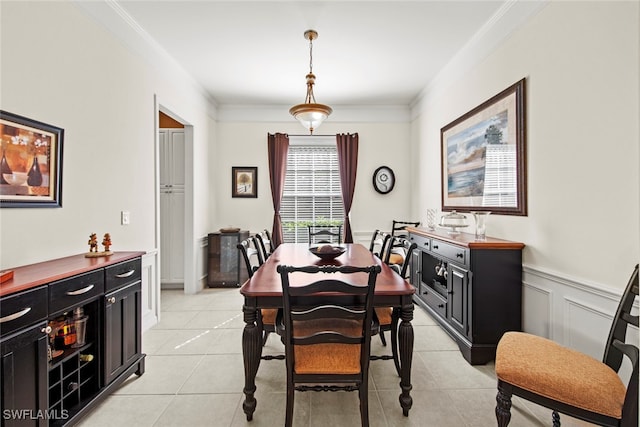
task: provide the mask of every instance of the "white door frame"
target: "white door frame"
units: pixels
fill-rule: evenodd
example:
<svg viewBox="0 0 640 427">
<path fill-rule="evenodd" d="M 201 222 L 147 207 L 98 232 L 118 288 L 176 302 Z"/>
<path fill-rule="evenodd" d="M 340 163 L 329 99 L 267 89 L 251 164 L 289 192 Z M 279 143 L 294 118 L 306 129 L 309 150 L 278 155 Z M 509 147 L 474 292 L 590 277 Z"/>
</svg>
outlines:
<svg viewBox="0 0 640 427">
<path fill-rule="evenodd" d="M 160 251 L 160 172 L 159 139 L 158 135 L 159 125 L 159 112 L 163 113 L 184 125 L 185 163 L 184 168 L 185 172 L 184 239 L 183 245 L 184 263 L 184 294 L 196 294 L 199 290 L 199 284 L 196 280 L 196 267 L 194 246 L 195 242 L 194 224 L 193 155 L 193 126 L 188 122 L 162 104 L 157 95 L 154 95 L 155 133 L 155 218 L 155 245 Z M 157 278 L 157 289 L 160 290 L 160 256 L 158 256 L 158 264 L 156 268 Z"/>
</svg>

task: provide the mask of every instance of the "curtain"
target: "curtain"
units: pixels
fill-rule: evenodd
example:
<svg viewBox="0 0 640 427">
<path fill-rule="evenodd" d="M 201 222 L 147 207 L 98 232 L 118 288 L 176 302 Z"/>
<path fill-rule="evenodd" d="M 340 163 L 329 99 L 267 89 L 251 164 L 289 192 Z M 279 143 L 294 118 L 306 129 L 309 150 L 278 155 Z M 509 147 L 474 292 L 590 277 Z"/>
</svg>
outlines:
<svg viewBox="0 0 640 427">
<path fill-rule="evenodd" d="M 345 243 L 353 243 L 353 239 L 350 221 L 349 219 L 355 188 L 357 167 L 358 147 L 359 138 L 357 133 L 355 134 L 337 134 L 336 137 L 338 160 L 340 172 L 342 195 L 345 215 L 343 231 Z"/>
<path fill-rule="evenodd" d="M 285 180 L 288 150 L 289 144 L 289 139 L 287 134 L 275 133 L 277 134 L 268 134 L 268 153 L 270 180 L 274 210 L 274 214 L 271 240 L 272 248 L 274 249 L 281 244 L 283 240 L 282 223 L 280 214 L 281 202 L 283 194 Z"/>
</svg>

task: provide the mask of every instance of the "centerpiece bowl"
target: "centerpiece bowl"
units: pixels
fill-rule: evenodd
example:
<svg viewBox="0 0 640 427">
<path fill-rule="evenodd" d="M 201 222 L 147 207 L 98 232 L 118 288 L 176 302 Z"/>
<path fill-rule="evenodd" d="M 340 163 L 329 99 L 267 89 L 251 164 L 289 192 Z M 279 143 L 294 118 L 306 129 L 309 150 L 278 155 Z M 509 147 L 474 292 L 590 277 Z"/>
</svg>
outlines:
<svg viewBox="0 0 640 427">
<path fill-rule="evenodd" d="M 316 256 L 326 261 L 333 260 L 344 253 L 346 250 L 346 248 L 342 246 L 327 244 L 320 244 L 309 247 L 309 251 Z"/>
</svg>

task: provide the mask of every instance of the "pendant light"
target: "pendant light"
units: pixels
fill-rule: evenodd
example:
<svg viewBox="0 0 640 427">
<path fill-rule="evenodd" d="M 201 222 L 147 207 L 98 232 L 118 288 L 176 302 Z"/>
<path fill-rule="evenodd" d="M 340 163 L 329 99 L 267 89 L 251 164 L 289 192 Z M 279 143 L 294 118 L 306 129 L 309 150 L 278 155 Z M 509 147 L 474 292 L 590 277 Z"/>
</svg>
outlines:
<svg viewBox="0 0 640 427">
<path fill-rule="evenodd" d="M 316 103 L 313 91 L 313 86 L 315 82 L 315 76 L 312 69 L 313 64 L 312 57 L 312 48 L 313 40 L 317 39 L 318 33 L 314 30 L 307 30 L 304 34 L 305 39 L 309 40 L 310 61 L 309 66 L 310 70 L 306 77 L 307 91 L 304 103 L 293 106 L 289 111 L 299 122 L 313 134 L 313 131 L 332 113 L 332 109 L 327 105 Z"/>
</svg>

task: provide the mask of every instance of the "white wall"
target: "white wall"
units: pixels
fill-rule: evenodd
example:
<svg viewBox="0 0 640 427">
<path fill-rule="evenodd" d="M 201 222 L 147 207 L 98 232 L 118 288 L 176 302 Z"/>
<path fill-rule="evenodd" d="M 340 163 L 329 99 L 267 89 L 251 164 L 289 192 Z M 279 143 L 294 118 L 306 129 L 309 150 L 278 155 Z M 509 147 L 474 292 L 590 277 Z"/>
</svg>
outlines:
<svg viewBox="0 0 640 427">
<path fill-rule="evenodd" d="M 412 126 L 415 160 L 412 166 L 417 184 L 413 216 L 425 221 L 427 207 L 440 207 L 440 129 L 455 119 L 522 78 L 526 77 L 528 196 L 528 217 L 492 215 L 488 221 L 488 235 L 526 243 L 523 262 L 528 267 L 601 288 L 623 288 L 633 267 L 640 260 L 639 157 L 639 2 L 551 2 L 524 26 L 516 31 L 486 58 L 455 78 L 440 77 L 438 84 L 430 87 L 414 112 L 418 116 Z"/>
<path fill-rule="evenodd" d="M 410 125 L 408 121 L 394 122 L 337 122 L 331 120 L 325 123 L 314 133 L 324 135 L 334 135 L 338 133 L 359 133 L 358 174 L 351 217 L 354 240 L 359 233 L 370 239 L 372 231 L 376 228 L 390 230 L 392 219 L 409 219 L 410 200 L 412 193 L 412 182 L 410 169 Z M 307 134 L 307 130 L 293 120 L 279 122 L 222 122 L 218 124 L 217 180 L 215 187 L 219 196 L 214 203 L 215 220 L 212 228 L 216 230 L 221 227 L 236 226 L 253 231 L 259 231 L 265 228 L 271 230 L 273 219 L 273 208 L 269 178 L 267 151 L 267 134 L 279 132 L 294 135 Z M 258 166 L 258 199 L 231 198 L 231 166 Z M 396 177 L 396 186 L 392 192 L 385 195 L 377 194 L 372 185 L 372 176 L 375 169 L 383 165 L 391 167 Z M 281 110 L 286 113 L 287 109 L 284 105 Z"/>
<path fill-rule="evenodd" d="M 2 89 L 1 109 L 64 128 L 62 209 L 1 209 L 0 267 L 6 268 L 86 252 L 89 233 L 95 232 L 100 236 L 107 231 L 112 235 L 113 250 L 156 251 L 156 220 L 157 186 L 155 174 L 157 113 L 154 99 L 193 127 L 193 164 L 194 214 L 192 235 L 201 236 L 209 229 L 209 197 L 216 197 L 216 189 L 209 189 L 207 150 L 214 141 L 213 110 L 206 98 L 188 77 L 156 68 L 136 54 L 118 38 L 90 18 L 83 9 L 70 2 L 3 2 L 1 20 L 2 56 L 0 85 Z M 120 226 L 120 210 L 131 211 L 131 226 Z M 199 247 L 201 241 L 194 239 L 193 250 Z"/>
</svg>

